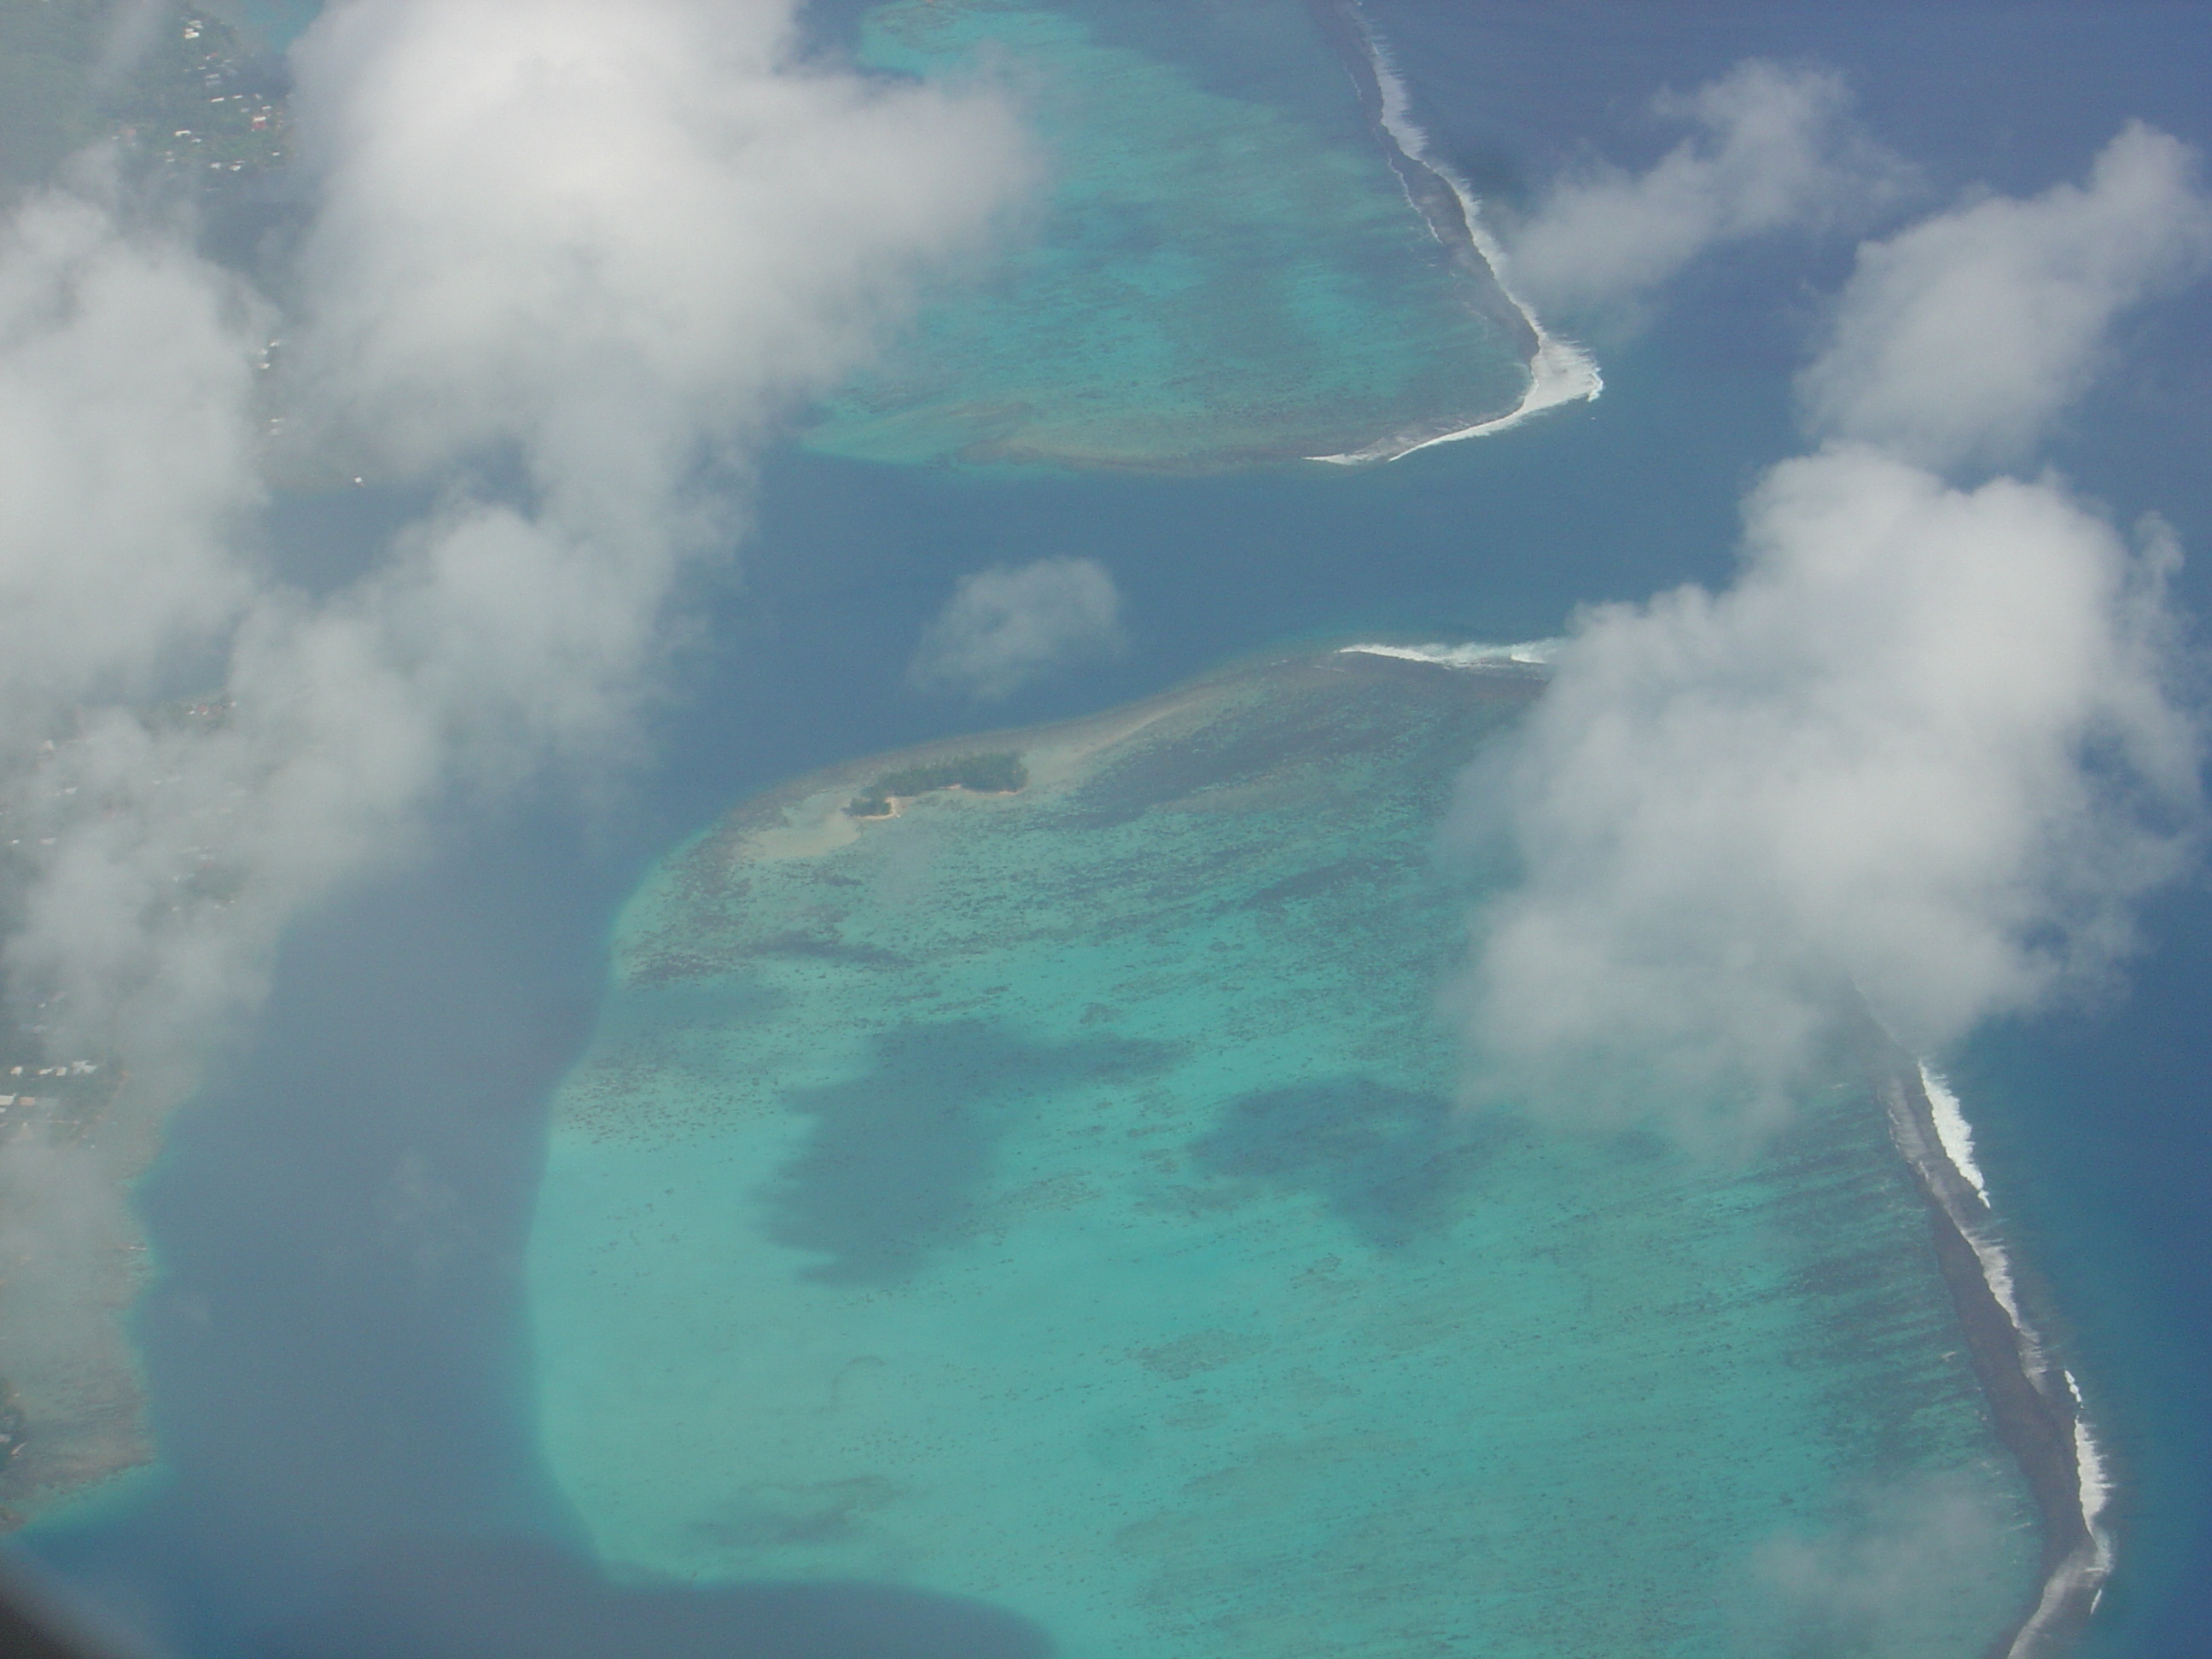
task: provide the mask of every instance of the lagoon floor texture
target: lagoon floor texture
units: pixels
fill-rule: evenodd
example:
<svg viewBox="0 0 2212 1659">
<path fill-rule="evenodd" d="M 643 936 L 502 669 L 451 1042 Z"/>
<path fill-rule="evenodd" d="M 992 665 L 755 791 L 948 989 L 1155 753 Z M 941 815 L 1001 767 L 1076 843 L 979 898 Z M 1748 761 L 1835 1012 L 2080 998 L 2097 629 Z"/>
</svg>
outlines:
<svg viewBox="0 0 2212 1659">
<path fill-rule="evenodd" d="M 2094 1016 L 2008 1023 L 1931 1060 L 1955 1080 L 1990 1187 L 1948 1239 L 1871 1074 L 1838 1075 L 1771 1136 L 1729 1148 L 1590 1129 L 1569 1103 L 1468 1104 L 1481 1063 L 1447 1012 L 1486 899 L 1514 878 L 1449 842 L 1455 790 L 1541 691 L 1540 670 L 1475 653 L 1458 667 L 1313 643 L 1557 634 L 1580 607 L 1734 580 L 1740 488 L 1798 447 L 1790 392 L 1809 348 L 1808 297 L 1841 291 L 1856 233 L 1735 244 L 1592 350 L 1606 371 L 1522 430 L 1352 467 L 1542 406 L 1535 330 L 1583 337 L 1576 318 L 1516 311 L 1413 153 L 1433 155 L 1504 229 L 1554 180 L 1655 167 L 1693 136 L 1656 106 L 1754 59 L 1834 66 L 1875 135 L 1927 168 L 1928 201 L 2045 191 L 2137 116 L 2203 144 L 2203 24 L 2179 8 L 1981 13 L 1877 4 L 1737 9 L 1692 25 L 1666 8 L 1283 0 L 807 0 L 806 52 L 890 78 L 999 85 L 1034 139 L 1039 184 L 1027 211 L 766 457 L 740 584 L 701 599 L 699 678 L 653 717 L 634 818 L 535 799 L 298 925 L 250 1049 L 176 1118 L 137 1200 L 160 1272 L 131 1317 L 160 1461 L 10 1547 L 186 1659 L 2156 1659 L 2211 1650 L 2204 1199 L 2212 910 L 2197 889 L 2148 909 L 2137 990 Z M 2141 349 L 2165 378 L 2091 405 L 2054 460 L 2123 524 L 2156 508 L 2196 550 L 2210 537 L 2202 294 Z M 993 703 L 916 682 L 924 630 L 978 574 L 1077 559 L 1111 577 L 1114 645 Z M 420 505 L 370 484 L 276 504 L 301 569 L 370 558 Z M 2043 1584 L 2106 1461 L 2118 1567 L 2077 1650 L 2078 1607 L 2014 1648 Z M 2016 1457 L 2030 1358 L 2067 1433 L 2076 1371 L 2098 1437 Z M 2045 1350 L 1958 1291 L 1999 1239 Z M 279 46 L 319 9 L 314 0 L 239 0 Z M 933 770 L 1021 787 L 878 795 Z M 2200 559 L 2175 577 L 2197 615 L 2211 605 Z"/>
<path fill-rule="evenodd" d="M 1928 1215 L 1868 1087 L 1839 1082 L 1779 1139 L 1725 1158 L 1455 1105 L 1463 1061 L 1435 1000 L 1462 950 L 1469 892 L 1443 875 L 1436 842 L 1455 775 L 1534 694 L 1524 672 L 1314 651 L 1249 663 L 1110 715 L 820 773 L 741 807 L 658 867 L 618 923 L 615 977 L 589 1049 L 561 1089 L 530 1247 L 529 1292 L 547 1462 L 611 1571 L 694 1581 L 890 1581 L 1018 1613 L 1066 1659 L 1147 1656 L 1978 1654 L 2002 1639 L 2034 1595 L 2039 1536 L 2027 1487 L 1996 1437 L 1929 1245 Z M 883 771 L 985 749 L 1022 753 L 1027 787 L 1004 795 L 940 790 L 865 823 L 843 809 Z"/>
<path fill-rule="evenodd" d="M 1244 0 L 1235 7 L 1195 7 L 1151 0 L 1056 0 L 1054 4 L 907 0 L 870 8 L 854 42 L 860 59 L 878 71 L 952 80 L 994 70 L 1033 122 L 1036 162 L 1048 180 L 1024 235 L 988 274 L 943 295 L 883 363 L 827 401 L 805 441 L 820 453 L 881 461 L 1076 466 L 1194 473 L 1370 449 L 1385 453 L 1510 414 L 1528 388 L 1529 326 L 1468 246 L 1464 224 L 1433 225 L 1413 204 L 1347 70 L 1303 0 Z"/>
</svg>

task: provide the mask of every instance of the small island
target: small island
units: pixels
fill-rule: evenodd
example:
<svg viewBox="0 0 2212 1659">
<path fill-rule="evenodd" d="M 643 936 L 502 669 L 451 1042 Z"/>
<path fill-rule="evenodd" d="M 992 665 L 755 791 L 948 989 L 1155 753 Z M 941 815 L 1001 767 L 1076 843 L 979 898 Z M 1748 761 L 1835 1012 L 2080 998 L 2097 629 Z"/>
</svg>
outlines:
<svg viewBox="0 0 2212 1659">
<path fill-rule="evenodd" d="M 1019 792 L 1028 782 L 1028 771 L 1018 751 L 1000 751 L 962 757 L 908 767 L 882 775 L 843 809 L 854 818 L 880 818 L 896 816 L 900 802 L 939 790 L 956 788 L 979 793 L 1012 793 Z"/>
</svg>

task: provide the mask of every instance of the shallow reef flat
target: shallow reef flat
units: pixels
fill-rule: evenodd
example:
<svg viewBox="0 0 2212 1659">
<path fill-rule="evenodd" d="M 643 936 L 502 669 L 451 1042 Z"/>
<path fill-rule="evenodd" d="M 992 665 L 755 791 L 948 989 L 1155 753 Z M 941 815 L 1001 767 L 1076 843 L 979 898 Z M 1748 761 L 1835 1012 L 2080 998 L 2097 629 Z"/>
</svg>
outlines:
<svg viewBox="0 0 2212 1659">
<path fill-rule="evenodd" d="M 1362 451 L 1403 434 L 1455 431 L 1514 410 L 1529 383 L 1526 327 L 1468 249 L 1444 246 L 1409 200 L 1336 50 L 1303 0 L 1257 0 L 1236 7 L 994 0 L 898 0 L 866 15 L 860 56 L 876 69 L 933 77 L 994 73 L 1022 102 L 1049 173 L 1037 208 L 988 268 L 941 294 L 888 360 L 825 404 L 805 442 L 823 453 L 881 461 L 1194 471 Z"/>
<path fill-rule="evenodd" d="M 1976 1387 L 1912 1180 L 1865 1085 L 1839 1082 L 1780 1139 L 1729 1161 L 1455 1106 L 1461 1056 L 1434 999 L 1462 950 L 1469 892 L 1434 852 L 1455 775 L 1535 694 L 1535 674 L 1316 651 L 1246 663 L 1153 702 L 1062 727 L 995 736 L 837 768 L 741 806 L 653 872 L 622 916 L 600 1028 L 559 1095 L 528 1267 L 547 1459 L 614 1571 L 695 1581 L 887 1581 L 1015 1613 L 1066 1659 L 1285 1659 L 1285 1656 L 1979 1655 L 2021 1615 L 2038 1577 L 2036 1511 Z M 932 790 L 865 823 L 844 810 L 872 781 L 972 751 L 1021 755 L 1018 793 Z"/>
</svg>

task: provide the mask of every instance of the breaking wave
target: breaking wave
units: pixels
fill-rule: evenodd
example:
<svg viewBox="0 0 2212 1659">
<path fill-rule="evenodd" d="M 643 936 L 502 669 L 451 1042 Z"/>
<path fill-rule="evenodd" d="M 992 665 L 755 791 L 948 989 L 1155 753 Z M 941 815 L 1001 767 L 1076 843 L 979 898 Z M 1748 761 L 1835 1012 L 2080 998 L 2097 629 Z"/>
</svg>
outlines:
<svg viewBox="0 0 2212 1659">
<path fill-rule="evenodd" d="M 1449 668 L 1465 670 L 1540 668 L 1547 666 L 1565 641 L 1559 637 L 1509 644 L 1467 643 L 1456 645 L 1434 644 L 1401 646 L 1376 643 L 1359 643 L 1340 647 L 1340 654 L 1360 653 L 1433 664 Z"/>
<path fill-rule="evenodd" d="M 1339 0 L 1338 10 L 1362 51 L 1371 80 L 1378 125 L 1413 176 L 1401 169 L 1407 196 L 1438 240 L 1456 253 L 1472 253 L 1510 307 L 1530 343 L 1529 384 L 1519 404 L 1503 415 L 1448 431 L 1405 434 L 1357 451 L 1308 459 L 1347 466 L 1394 459 L 1427 447 L 1506 430 L 1548 409 L 1570 402 L 1595 399 L 1602 391 L 1602 377 L 1594 359 L 1580 348 L 1547 333 L 1533 308 L 1511 289 L 1505 253 L 1488 228 L 1472 184 L 1432 149 L 1427 135 L 1412 118 L 1410 95 L 1387 45 L 1353 0 Z M 1416 179 L 1428 180 L 1437 188 L 1418 188 Z"/>
<path fill-rule="evenodd" d="M 2009 1322 L 2020 1370 L 2050 1425 L 2060 1431 L 2052 1440 L 2069 1458 L 2074 1517 L 2046 1513 L 2047 1527 L 2076 1519 L 2076 1541 L 2049 1570 L 2036 1603 L 2006 1649 L 2006 1659 L 2039 1659 L 2063 1650 L 2066 1639 L 2097 1607 L 2113 1567 L 2114 1544 L 2106 1520 L 2113 1483 L 2073 1372 L 2052 1360 L 2046 1342 L 2021 1308 L 2011 1259 L 1996 1229 L 1986 1182 L 1974 1156 L 1972 1128 L 1954 1091 L 1926 1062 L 1917 1062 L 1919 1090 L 1894 1086 L 1885 1091 L 1893 1137 L 1938 1209 L 1972 1253 L 1988 1291 Z M 1911 1110 L 1917 1091 L 1925 1116 Z"/>
</svg>

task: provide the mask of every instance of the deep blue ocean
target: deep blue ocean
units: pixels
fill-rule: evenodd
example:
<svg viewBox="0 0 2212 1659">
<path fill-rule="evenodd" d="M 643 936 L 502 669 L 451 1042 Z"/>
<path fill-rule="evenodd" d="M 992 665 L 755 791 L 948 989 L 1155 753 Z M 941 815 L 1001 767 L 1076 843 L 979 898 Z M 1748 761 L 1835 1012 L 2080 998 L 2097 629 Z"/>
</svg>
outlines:
<svg viewBox="0 0 2212 1659">
<path fill-rule="evenodd" d="M 164 1461 L 154 1480 L 27 1547 L 123 1619 L 208 1656 L 955 1653 L 995 1650 L 989 1609 L 920 1604 L 888 1591 L 836 1598 L 610 1583 L 594 1567 L 535 1459 L 520 1276 L 550 1091 L 590 1033 L 614 911 L 652 862 L 739 797 L 814 767 L 977 726 L 1055 720 L 1144 695 L 1270 643 L 1369 629 L 1509 641 L 1558 632 L 1576 605 L 1729 578 L 1737 500 L 1749 478 L 1797 448 L 1788 384 L 1849 247 L 1754 244 L 1692 272 L 1638 338 L 1600 344 L 1606 395 L 1516 431 L 1361 472 L 1293 467 L 1196 479 L 1093 476 L 995 479 L 781 453 L 770 459 L 739 576 L 698 601 L 711 626 L 616 805 L 586 820 L 551 799 L 451 829 L 434 861 L 358 886 L 294 930 L 259 1032 L 189 1109 L 140 1198 L 164 1273 L 137 1315 Z M 2088 1650 L 2146 1659 L 2212 1654 L 2212 898 L 2201 878 L 2153 902 L 2128 993 L 2098 1009 L 1988 1032 L 1957 1068 L 2002 1210 L 2070 1324 L 2063 1336 L 2104 1407 L 2124 1483 L 2123 1558 Z M 1846 72 L 1875 133 L 1926 169 L 1931 205 L 1977 185 L 2029 193 L 2069 177 L 2130 117 L 2211 148 L 2212 9 L 2198 6 L 1462 3 L 1464 0 L 1370 0 L 1446 147 L 1484 190 L 1507 202 L 1589 149 L 1635 166 L 1673 139 L 1646 112 L 1658 87 L 1691 88 L 1749 55 L 1820 61 Z M 2130 322 L 2111 375 L 2052 447 L 2055 465 L 2124 523 L 2156 509 L 2197 558 L 2180 580 L 2190 608 L 2212 615 L 2212 292 L 2203 289 Z M 1121 586 L 1132 651 L 979 714 L 914 691 L 903 676 L 918 631 L 965 571 L 1054 555 L 1097 557 Z M 275 533 L 312 542 L 337 520 L 312 501 L 290 503 Z"/>
</svg>

